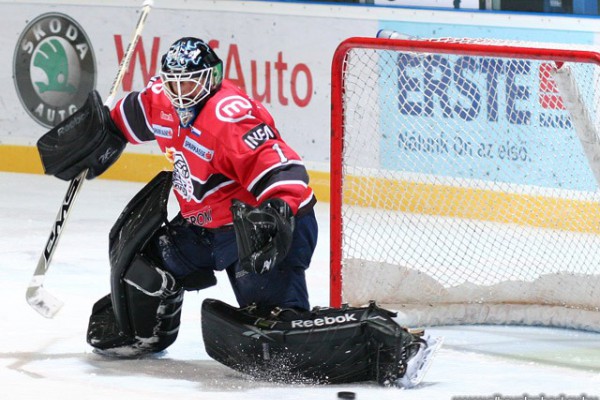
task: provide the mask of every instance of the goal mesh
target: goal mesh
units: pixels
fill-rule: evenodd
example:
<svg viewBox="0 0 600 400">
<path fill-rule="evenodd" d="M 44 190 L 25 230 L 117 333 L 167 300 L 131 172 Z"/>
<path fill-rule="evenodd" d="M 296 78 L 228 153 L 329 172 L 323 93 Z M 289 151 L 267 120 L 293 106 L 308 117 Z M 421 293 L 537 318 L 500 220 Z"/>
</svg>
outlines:
<svg viewBox="0 0 600 400">
<path fill-rule="evenodd" d="M 600 56 L 594 51 L 547 48 L 543 45 L 451 40 L 430 41 L 351 38 L 340 44 L 333 59 L 332 78 L 331 304 L 362 304 L 373 300 L 397 310 L 405 323 L 415 325 L 464 324 L 472 323 L 535 324 L 600 330 L 600 194 L 597 181 L 600 176 L 600 147 L 596 130 L 599 122 Z"/>
</svg>

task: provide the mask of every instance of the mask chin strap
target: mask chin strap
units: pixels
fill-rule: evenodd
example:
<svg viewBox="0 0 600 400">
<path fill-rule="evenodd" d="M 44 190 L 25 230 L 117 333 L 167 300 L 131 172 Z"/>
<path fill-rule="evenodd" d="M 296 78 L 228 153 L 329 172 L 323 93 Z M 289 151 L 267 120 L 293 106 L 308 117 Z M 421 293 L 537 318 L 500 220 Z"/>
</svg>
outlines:
<svg viewBox="0 0 600 400">
<path fill-rule="evenodd" d="M 180 125 L 185 128 L 190 127 L 194 121 L 198 113 L 199 108 L 196 106 L 186 108 L 176 108 L 176 111 L 179 117 L 180 121 Z"/>
</svg>

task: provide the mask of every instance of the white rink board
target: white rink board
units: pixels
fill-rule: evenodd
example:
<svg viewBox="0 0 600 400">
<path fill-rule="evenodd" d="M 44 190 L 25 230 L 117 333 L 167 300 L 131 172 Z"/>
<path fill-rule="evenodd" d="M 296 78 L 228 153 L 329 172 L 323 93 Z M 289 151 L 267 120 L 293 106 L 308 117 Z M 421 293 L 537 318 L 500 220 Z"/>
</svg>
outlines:
<svg viewBox="0 0 600 400">
<path fill-rule="evenodd" d="M 184 35 L 195 35 L 218 44 L 217 51 L 226 64 L 226 76 L 244 83 L 247 90 L 267 97 L 263 101 L 272 112 L 286 140 L 297 149 L 313 169 L 327 170 L 329 161 L 330 113 L 330 68 L 334 50 L 341 41 L 352 36 L 374 36 L 380 27 L 415 31 L 415 25 L 424 28 L 418 33 L 424 35 L 449 34 L 456 36 L 469 36 L 475 34 L 523 39 L 525 33 L 541 38 L 557 32 L 554 40 L 597 42 L 598 28 L 595 19 L 585 18 L 509 14 L 410 8 L 330 4 L 308 4 L 258 1 L 156 0 L 142 35 L 143 52 L 135 56 L 128 90 L 142 88 L 147 77 L 156 72 L 160 55 L 165 52 L 171 42 Z M 117 52 L 127 45 L 136 22 L 141 1 L 72 1 L 0 1 L 0 23 L 3 29 L 0 45 L 3 54 L 14 55 L 19 37 L 29 21 L 45 13 L 63 13 L 77 21 L 90 39 L 96 59 L 96 87 L 103 97 L 107 95 L 118 66 Z M 26 113 L 17 95 L 13 79 L 12 61 L 0 64 L 0 78 L 8 87 L 0 95 L 0 144 L 32 145 L 46 130 Z M 159 153 L 156 146 L 128 146 L 127 152 Z"/>
</svg>

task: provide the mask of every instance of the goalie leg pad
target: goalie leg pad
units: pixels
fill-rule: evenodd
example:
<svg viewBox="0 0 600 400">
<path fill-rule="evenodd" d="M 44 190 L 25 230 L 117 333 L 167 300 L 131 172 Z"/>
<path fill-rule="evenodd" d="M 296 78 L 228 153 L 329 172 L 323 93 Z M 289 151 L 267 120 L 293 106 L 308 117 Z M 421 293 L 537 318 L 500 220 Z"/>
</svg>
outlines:
<svg viewBox="0 0 600 400">
<path fill-rule="evenodd" d="M 143 255 L 137 255 L 125 274 L 124 279 L 126 284 L 123 288 L 125 305 L 123 309 L 127 310 L 127 320 L 132 333 L 126 334 L 119 328 L 110 295 L 99 300 L 94 306 L 89 324 L 87 340 L 89 344 L 98 349 L 117 355 L 128 356 L 161 351 L 171 345 L 176 339 L 180 323 L 181 309 L 183 298 L 183 290 L 169 273 L 157 267 Z"/>
<path fill-rule="evenodd" d="M 127 350 L 131 354 L 160 351 L 172 344 L 177 335 L 183 298 L 183 291 L 159 261 L 155 261 L 143 251 L 149 239 L 160 227 L 166 219 L 167 211 L 166 206 L 171 185 L 171 173 L 161 172 L 138 193 L 128 204 L 111 230 L 109 238 L 109 252 L 111 268 L 111 293 L 108 298 L 103 298 L 94 306 L 90 320 L 87 338 L 89 344 L 100 350 L 115 349 Z"/>
<path fill-rule="evenodd" d="M 297 314 L 286 312 L 292 318 L 282 318 L 282 314 L 261 317 L 254 308 L 237 309 L 217 300 L 207 299 L 202 306 L 202 325 L 204 341 L 208 355 L 225 365 L 259 379 L 266 379 L 287 382 L 344 383 L 375 380 L 382 384 L 395 383 L 406 373 L 406 366 L 413 353 L 411 349 L 423 341 L 400 326 L 393 319 L 394 314 L 373 304 L 359 308 L 345 307 L 338 309 L 315 309 L 311 312 Z"/>
<path fill-rule="evenodd" d="M 87 342 L 92 346 L 99 349 L 116 348 L 131 345 L 136 342 L 134 338 L 121 335 L 120 331 L 117 325 L 114 313 L 110 293 L 100 299 L 94 304 L 89 321 L 87 333 Z"/>
<path fill-rule="evenodd" d="M 151 350 L 156 351 L 162 350 L 174 342 L 178 333 L 183 296 L 183 290 L 170 273 L 159 268 L 143 255 L 138 255 L 124 276 L 127 305 L 132 333 L 136 338 L 149 339 L 152 343 Z"/>
<path fill-rule="evenodd" d="M 127 205 L 113 226 L 109 235 L 109 256 L 111 268 L 111 294 L 116 320 L 120 330 L 127 336 L 131 336 L 133 332 L 129 322 L 129 314 L 126 289 L 127 285 L 123 278 L 138 253 L 141 253 L 150 239 L 159 229 L 167 219 L 167 206 L 171 185 L 172 173 L 163 171 L 141 189 Z"/>
</svg>

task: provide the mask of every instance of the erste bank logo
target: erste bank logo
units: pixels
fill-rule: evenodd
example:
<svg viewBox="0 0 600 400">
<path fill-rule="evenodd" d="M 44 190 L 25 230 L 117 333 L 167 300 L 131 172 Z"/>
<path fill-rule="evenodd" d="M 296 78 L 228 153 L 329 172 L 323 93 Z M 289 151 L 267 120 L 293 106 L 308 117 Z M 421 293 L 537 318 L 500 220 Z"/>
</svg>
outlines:
<svg viewBox="0 0 600 400">
<path fill-rule="evenodd" d="M 90 91 L 95 88 L 96 78 L 96 64 L 92 47 L 87 35 L 76 21 L 64 14 L 51 12 L 43 14 L 29 22 L 19 37 L 13 58 L 13 77 L 18 96 L 29 115 L 41 125 L 51 128 L 75 112 L 86 100 Z"/>
</svg>

